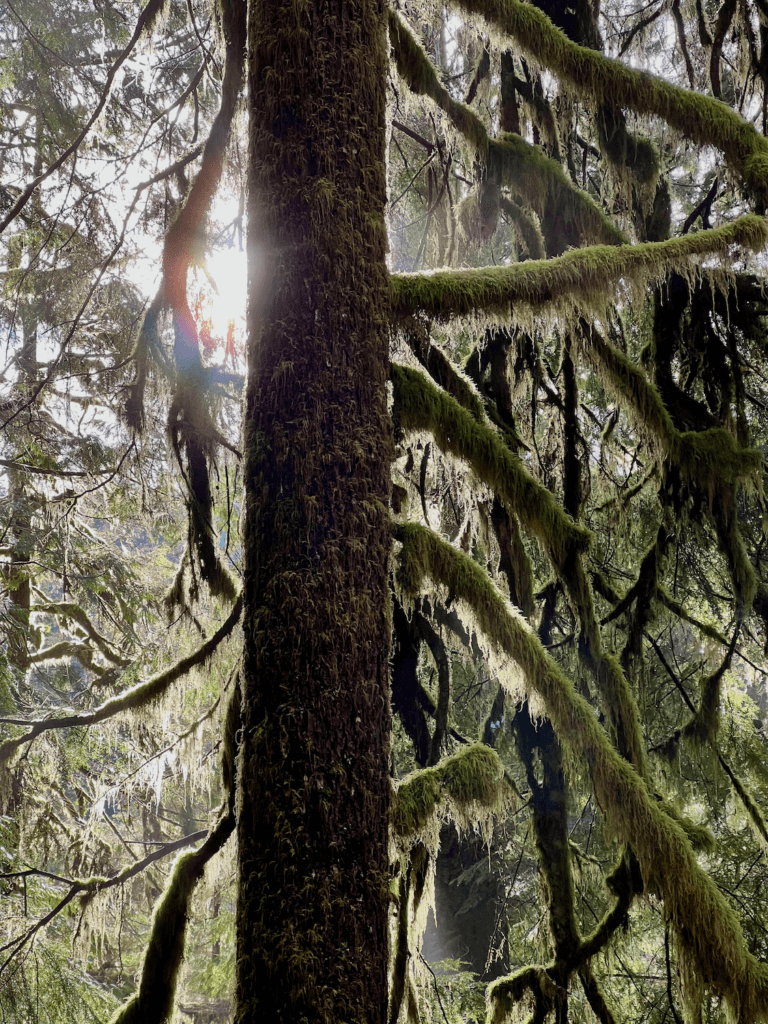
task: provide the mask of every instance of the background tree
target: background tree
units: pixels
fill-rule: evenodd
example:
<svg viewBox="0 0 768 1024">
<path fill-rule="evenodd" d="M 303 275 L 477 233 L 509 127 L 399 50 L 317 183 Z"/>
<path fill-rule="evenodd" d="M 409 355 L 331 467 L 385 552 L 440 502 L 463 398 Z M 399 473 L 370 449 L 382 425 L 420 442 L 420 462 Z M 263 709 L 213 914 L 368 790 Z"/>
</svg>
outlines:
<svg viewBox="0 0 768 1024">
<path fill-rule="evenodd" d="M 225 970 L 205 971 L 200 942 L 222 957 L 234 898 L 214 872 L 237 815 L 238 917 L 234 1019 L 375 1020 L 478 1016 L 478 991 L 462 960 L 487 982 L 491 1020 L 526 1012 L 532 1020 L 759 1020 L 768 1015 L 762 865 L 766 832 L 762 676 L 767 600 L 762 577 L 765 305 L 759 270 L 767 176 L 762 21 L 750 5 L 624 7 L 460 3 L 453 12 L 408 5 L 383 13 L 367 0 L 339 10 L 320 3 L 253 8 L 247 30 L 240 3 L 209 15 L 220 31 L 214 52 L 203 12 L 172 4 L 82 21 L 94 27 L 54 39 L 46 13 L 12 8 L 13 81 L 4 80 L 6 301 L 9 347 L 5 524 L 8 646 L 3 876 L 10 922 L 0 977 L 7 1012 L 35 1020 L 55 984 L 73 995 L 60 1003 L 74 1021 L 117 1009 L 115 1020 L 227 1019 Z M 218 355 L 192 269 L 223 236 L 214 200 L 235 123 L 246 33 L 249 41 L 250 193 L 249 381 L 245 400 L 244 657 L 237 660 L 238 554 L 230 540 L 237 499 L 236 336 L 228 330 Z M 126 270 L 154 235 L 157 281 L 146 306 Z M 49 90 L 72 120 L 34 99 L 51 51 L 61 59 Z M 68 931 L 86 948 L 85 975 L 66 955 Z M 195 926 L 194 899 L 207 903 L 220 930 Z M 434 886 L 438 928 L 420 946 Z M 118 174 L 106 184 L 96 139 Z M 162 632 L 161 596 L 176 625 Z M 479 824 L 488 850 L 466 833 Z"/>
</svg>

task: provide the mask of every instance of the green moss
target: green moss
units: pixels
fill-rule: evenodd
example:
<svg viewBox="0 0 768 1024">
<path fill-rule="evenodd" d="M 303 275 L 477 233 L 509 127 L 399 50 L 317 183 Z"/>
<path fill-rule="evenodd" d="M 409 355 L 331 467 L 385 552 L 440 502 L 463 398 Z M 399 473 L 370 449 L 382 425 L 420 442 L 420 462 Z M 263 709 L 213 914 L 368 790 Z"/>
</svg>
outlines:
<svg viewBox="0 0 768 1024">
<path fill-rule="evenodd" d="M 111 1024 L 164 1024 L 170 1018 L 173 1008 L 178 972 L 183 958 L 189 898 L 196 884 L 202 876 L 205 864 L 197 850 L 182 855 L 176 862 L 170 880 L 154 914 L 150 940 L 146 951 L 138 993 L 113 1016 Z"/>
<path fill-rule="evenodd" d="M 491 140 L 483 123 L 469 107 L 456 101 L 439 81 L 433 65 L 423 48 L 408 26 L 396 12 L 390 9 L 388 13 L 391 44 L 399 74 L 415 94 L 429 96 L 446 114 L 455 128 L 475 147 L 478 157 L 486 166 L 486 180 L 509 186 L 541 213 L 547 199 L 557 201 L 559 216 L 575 223 L 583 235 L 614 244 L 625 241 L 624 237 L 599 209 L 587 194 L 574 186 L 564 172 L 559 162 L 549 159 L 539 150 L 515 134 L 504 134 L 499 142 Z"/>
<path fill-rule="evenodd" d="M 587 194 L 573 185 L 559 162 L 549 158 L 539 149 L 531 145 L 516 133 L 502 133 L 498 139 L 488 143 L 488 174 L 496 177 L 500 183 L 507 186 L 523 200 L 529 203 L 539 216 L 543 216 L 547 203 L 556 204 L 558 220 L 575 225 L 578 236 L 614 246 L 626 243 L 626 237 L 600 209 Z"/>
<path fill-rule="evenodd" d="M 500 208 L 510 220 L 525 248 L 527 257 L 531 259 L 543 259 L 546 255 L 545 242 L 539 225 L 531 213 L 517 203 L 501 195 L 500 200 Z"/>
<path fill-rule="evenodd" d="M 659 804 L 667 815 L 679 824 L 688 838 L 694 850 L 706 853 L 713 853 L 717 845 L 716 840 L 709 828 L 694 821 L 690 817 L 678 813 L 668 801 L 660 800 Z"/>
<path fill-rule="evenodd" d="M 405 430 L 429 430 L 442 449 L 466 460 L 480 479 L 494 488 L 502 500 L 518 517 L 526 530 L 541 541 L 557 564 L 561 564 L 570 552 L 587 550 L 592 535 L 586 528 L 575 523 L 561 508 L 552 494 L 532 477 L 519 458 L 510 451 L 490 428 L 478 422 L 452 398 L 434 386 L 422 372 L 393 364 L 391 371 L 395 400 L 393 415 L 396 425 Z"/>
<path fill-rule="evenodd" d="M 490 429 L 478 423 L 447 395 L 440 391 L 419 371 L 393 365 L 391 371 L 395 399 L 393 413 L 395 423 L 405 430 L 429 430 L 440 447 L 466 460 L 480 479 L 492 486 L 501 499 L 518 517 L 525 530 L 542 543 L 577 609 L 589 647 L 590 662 L 607 712 L 613 722 L 624 754 L 641 770 L 644 763 L 642 737 L 635 705 L 620 664 L 614 656 L 603 651 L 591 591 L 579 556 L 589 545 L 591 533 L 567 515 L 550 492 L 532 477 L 521 462 Z"/>
<path fill-rule="evenodd" d="M 536 1007 L 536 1011 L 528 1023 L 534 1020 L 544 1020 L 557 1001 L 557 986 L 542 965 L 529 965 L 511 975 L 497 979 L 487 988 L 486 997 L 488 1011 L 487 1024 L 505 1024 L 510 1020 L 521 1019 L 516 1017 L 516 1009 L 528 992 Z"/>
<path fill-rule="evenodd" d="M 462 406 L 470 412 L 474 419 L 481 423 L 486 423 L 486 418 L 483 402 L 477 389 L 468 376 L 457 367 L 446 353 L 431 339 L 427 328 L 423 321 L 416 317 L 408 317 L 401 325 L 405 339 L 414 354 L 434 380 Z"/>
<path fill-rule="evenodd" d="M 469 107 L 454 100 L 438 79 L 433 65 L 422 46 L 403 19 L 393 9 L 388 8 L 388 16 L 390 39 L 398 72 L 415 94 L 429 96 L 448 116 L 456 129 L 475 145 L 483 161 L 487 153 L 489 141 L 485 126 Z"/>
<path fill-rule="evenodd" d="M 510 307 L 520 303 L 535 310 L 557 299 L 571 299 L 592 305 L 623 280 L 642 282 L 663 280 L 673 269 L 688 275 L 692 260 L 699 256 L 726 255 L 731 244 L 761 251 L 768 241 L 768 228 L 764 220 L 754 215 L 747 215 L 729 225 L 666 241 L 630 246 L 596 246 L 570 251 L 554 259 L 529 261 L 512 266 L 391 275 L 393 310 L 400 317 L 421 313 L 443 320 L 484 311 L 508 316 Z"/>
<path fill-rule="evenodd" d="M 480 743 L 464 747 L 432 768 L 426 768 L 410 774 L 399 783 L 394 792 L 391 807 L 391 822 L 394 833 L 400 838 L 413 839 L 432 828 L 437 813 L 456 819 L 461 826 L 471 817 L 479 812 L 484 816 L 501 808 L 507 790 L 503 768 L 495 750 Z"/>
<path fill-rule="evenodd" d="M 677 436 L 672 454 L 684 477 L 696 481 L 711 497 L 718 484 L 753 484 L 758 480 L 762 465 L 762 454 L 760 449 L 743 448 L 729 431 L 720 427 L 698 432 L 694 431 L 682 433 Z"/>
<path fill-rule="evenodd" d="M 623 842 L 630 843 L 637 856 L 643 877 L 664 900 L 666 917 L 676 934 L 679 948 L 684 951 L 701 981 L 728 1004 L 734 1017 L 744 1022 L 768 1019 L 768 966 L 758 963 L 748 949 L 737 917 L 711 878 L 700 868 L 685 832 L 652 798 L 642 778 L 612 745 L 597 720 L 592 709 L 479 567 L 426 529 L 409 525 L 397 528 L 396 535 L 402 546 L 398 579 L 404 590 L 419 594 L 427 576 L 446 587 L 453 596 L 470 604 L 480 630 L 522 669 L 529 691 L 538 693 L 556 732 L 575 757 L 582 758 L 588 766 L 597 801 L 606 815 L 609 829 Z"/>
<path fill-rule="evenodd" d="M 646 73 L 629 67 L 598 52 L 572 42 L 535 6 L 515 0 L 459 0 L 459 6 L 465 11 L 481 15 L 510 35 L 543 66 L 597 103 L 631 110 L 638 114 L 658 116 L 700 145 L 711 145 L 720 150 L 747 186 L 757 193 L 768 193 L 768 142 L 751 125 L 724 103 L 680 88 Z"/>
</svg>

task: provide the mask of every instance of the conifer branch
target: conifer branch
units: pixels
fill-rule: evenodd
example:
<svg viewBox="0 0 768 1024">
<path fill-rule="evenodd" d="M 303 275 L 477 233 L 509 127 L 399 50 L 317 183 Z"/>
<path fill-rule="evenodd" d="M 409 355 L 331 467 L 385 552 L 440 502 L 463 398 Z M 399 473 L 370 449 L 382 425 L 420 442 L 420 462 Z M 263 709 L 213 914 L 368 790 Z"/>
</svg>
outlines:
<svg viewBox="0 0 768 1024">
<path fill-rule="evenodd" d="M 709 513 L 728 564 L 737 610 L 740 614 L 752 604 L 757 591 L 757 576 L 747 554 L 739 528 L 736 510 L 736 487 L 740 484 L 760 488 L 763 457 L 759 449 L 742 447 L 731 433 L 723 427 L 711 427 L 705 430 L 680 432 L 675 427 L 657 389 L 625 354 L 612 345 L 593 327 L 585 324 L 581 336 L 580 346 L 600 374 L 605 384 L 621 403 L 641 431 L 645 431 L 686 481 L 694 485 L 708 500 Z M 699 238 L 707 232 L 687 237 Z"/>
<path fill-rule="evenodd" d="M 482 571 L 472 560 L 420 526 L 397 526 L 395 535 L 402 545 L 398 578 L 405 593 L 419 594 L 426 576 L 448 589 L 453 596 L 468 603 L 482 632 L 521 667 L 528 689 L 539 694 L 554 728 L 576 757 L 586 760 L 597 799 L 614 833 L 635 850 L 646 885 L 664 899 L 667 918 L 675 930 L 679 947 L 684 949 L 702 982 L 729 1005 L 735 1017 L 744 1023 L 760 1019 L 768 1013 L 768 966 L 758 961 L 748 949 L 739 922 L 715 883 L 700 867 L 683 829 L 651 797 L 644 781 L 612 745 L 596 719 L 592 709 Z"/>
<path fill-rule="evenodd" d="M 110 699 L 92 711 L 29 722 L 16 719 L 0 719 L 0 723 L 6 722 L 31 726 L 23 735 L 7 740 L 0 747 L 0 763 L 7 761 L 20 746 L 33 740 L 42 733 L 56 729 L 85 727 L 97 724 L 125 711 L 135 710 L 160 697 L 171 684 L 195 667 L 205 664 L 212 656 L 222 641 L 230 635 L 239 620 L 242 609 L 242 596 L 239 596 L 227 618 L 214 635 L 196 650 L 156 676 L 131 688 L 124 693 Z"/>
<path fill-rule="evenodd" d="M 142 859 L 131 864 L 110 878 L 101 877 L 72 881 L 61 878 L 55 879 L 70 884 L 70 889 L 56 905 L 22 934 L 13 938 L 0 947 L 0 953 L 8 952 L 8 956 L 0 966 L 0 976 L 19 952 L 33 939 L 36 934 L 58 916 L 76 897 L 101 892 L 125 883 L 140 873 L 152 864 L 194 843 L 207 835 L 206 831 L 202 830 L 165 844 Z"/>
<path fill-rule="evenodd" d="M 457 6 L 471 14 L 480 15 L 515 39 L 534 59 L 598 105 L 609 104 L 614 107 L 657 116 L 702 146 L 710 145 L 720 150 L 745 184 L 757 195 L 768 198 L 768 142 L 752 125 L 722 102 L 684 89 L 642 71 L 628 67 L 594 50 L 574 43 L 535 6 L 516 0 L 457 0 Z"/>
<path fill-rule="evenodd" d="M 72 143 L 43 171 L 30 182 L 16 200 L 8 213 L 0 222 L 0 234 L 22 211 L 39 186 L 66 162 L 69 157 L 76 153 L 89 131 L 97 120 L 109 98 L 115 76 L 134 49 L 145 31 L 151 31 L 167 0 L 149 0 L 137 21 L 132 37 L 110 68 L 103 88 L 95 109 Z"/>
<path fill-rule="evenodd" d="M 719 255 L 725 259 L 731 246 L 740 246 L 759 253 L 768 245 L 768 227 L 763 219 L 754 215 L 747 215 L 725 226 L 665 241 L 629 246 L 596 246 L 570 251 L 553 259 L 529 261 L 505 267 L 489 267 L 466 270 L 443 270 L 414 274 L 403 273 L 391 275 L 394 313 L 401 317 L 421 314 L 444 320 L 483 312 L 496 313 L 508 319 L 518 304 L 536 310 L 554 301 L 569 300 L 575 305 L 594 307 L 600 296 L 616 288 L 623 279 L 642 285 L 663 280 L 674 270 L 689 278 L 695 271 L 691 265 L 700 257 Z"/>
</svg>

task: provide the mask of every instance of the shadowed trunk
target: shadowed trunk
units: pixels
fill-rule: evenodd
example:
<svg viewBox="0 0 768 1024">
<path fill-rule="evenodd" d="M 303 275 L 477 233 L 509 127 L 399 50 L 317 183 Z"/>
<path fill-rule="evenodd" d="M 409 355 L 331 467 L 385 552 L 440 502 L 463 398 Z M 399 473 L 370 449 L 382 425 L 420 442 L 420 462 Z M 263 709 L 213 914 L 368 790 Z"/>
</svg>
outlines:
<svg viewBox="0 0 768 1024">
<path fill-rule="evenodd" d="M 385 1019 L 387 998 L 388 800 L 390 604 L 387 581 L 390 538 L 387 501 L 391 438 L 386 403 L 388 292 L 385 264 L 385 25 L 382 8 L 372 0 L 295 3 L 267 0 L 250 8 L 249 367 L 245 428 L 246 474 L 243 735 L 238 822 L 240 873 L 238 913 L 235 1020 L 240 1024 L 268 1021 L 377 1022 Z"/>
</svg>

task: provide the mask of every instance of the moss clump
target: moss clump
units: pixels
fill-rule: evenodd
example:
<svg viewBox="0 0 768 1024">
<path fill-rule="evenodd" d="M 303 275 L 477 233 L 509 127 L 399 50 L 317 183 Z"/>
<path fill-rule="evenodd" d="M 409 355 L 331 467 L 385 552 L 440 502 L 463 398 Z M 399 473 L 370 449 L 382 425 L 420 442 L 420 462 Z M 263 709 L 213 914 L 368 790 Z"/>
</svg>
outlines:
<svg viewBox="0 0 768 1024">
<path fill-rule="evenodd" d="M 684 477 L 694 480 L 708 492 L 711 499 L 718 484 L 753 484 L 758 480 L 762 465 L 762 454 L 759 449 L 745 448 L 724 428 L 717 427 L 702 431 L 692 431 L 679 434 L 676 439 L 673 454 L 676 462 Z"/>
<path fill-rule="evenodd" d="M 572 42 L 535 6 L 515 0 L 458 0 L 461 9 L 483 16 L 509 34 L 543 66 L 597 103 L 631 110 L 638 114 L 658 116 L 700 145 L 711 145 L 720 150 L 748 187 L 758 194 L 768 194 L 768 141 L 745 120 L 722 102 L 678 87 L 641 71 L 630 68 L 595 51 Z"/>
<path fill-rule="evenodd" d="M 518 516 L 525 529 L 539 539 L 551 554 L 557 565 L 561 564 L 570 552 L 587 550 L 592 536 L 586 528 L 574 522 L 558 504 L 552 494 L 532 477 L 519 459 L 509 451 L 491 429 L 478 422 L 453 399 L 433 385 L 422 372 L 393 364 L 391 371 L 395 399 L 393 415 L 396 424 L 403 430 L 429 430 L 442 449 L 466 460 L 480 479 L 495 489 L 504 503 Z"/>
<path fill-rule="evenodd" d="M 710 877 L 700 868 L 685 832 L 652 798 L 642 778 L 612 745 L 588 704 L 522 621 L 477 565 L 424 528 L 409 524 L 398 528 L 396 534 L 402 545 L 398 578 L 402 587 L 410 593 L 420 593 L 425 577 L 431 577 L 472 608 L 479 628 L 521 668 L 530 692 L 538 693 L 558 736 L 589 768 L 595 794 L 614 835 L 633 846 L 643 877 L 664 900 L 666 917 L 676 934 L 679 947 L 689 959 L 701 981 L 728 1004 L 734 1017 L 745 1023 L 768 1019 L 768 968 L 749 952 L 736 915 Z"/>
<path fill-rule="evenodd" d="M 495 750 L 482 744 L 471 744 L 444 759 L 435 767 L 422 769 L 407 776 L 398 784 L 394 792 L 391 807 L 391 822 L 394 833 L 400 839 L 414 840 L 426 831 L 432 831 L 436 815 L 444 815 L 453 819 L 461 826 L 465 825 L 475 816 L 486 816 L 501 807 L 506 791 L 503 767 Z"/>
<path fill-rule="evenodd" d="M 391 275 L 393 310 L 400 318 L 421 312 L 443 320 L 483 311 L 499 313 L 506 317 L 517 303 L 536 309 L 556 300 L 569 299 L 578 304 L 594 305 L 597 296 L 605 294 L 623 280 L 639 283 L 663 280 L 673 270 L 690 275 L 692 260 L 700 256 L 726 255 L 730 246 L 739 245 L 760 252 L 768 242 L 768 227 L 762 218 L 750 214 L 729 225 L 666 241 L 630 246 L 594 246 L 568 252 L 554 259 L 529 261 L 511 266 Z"/>
</svg>

